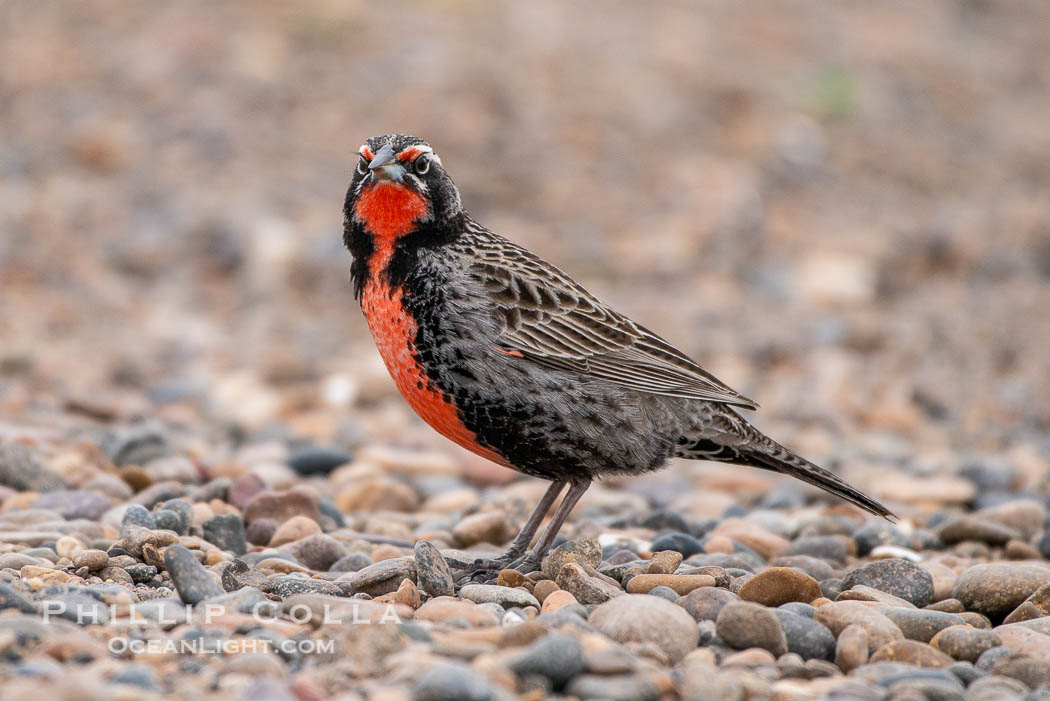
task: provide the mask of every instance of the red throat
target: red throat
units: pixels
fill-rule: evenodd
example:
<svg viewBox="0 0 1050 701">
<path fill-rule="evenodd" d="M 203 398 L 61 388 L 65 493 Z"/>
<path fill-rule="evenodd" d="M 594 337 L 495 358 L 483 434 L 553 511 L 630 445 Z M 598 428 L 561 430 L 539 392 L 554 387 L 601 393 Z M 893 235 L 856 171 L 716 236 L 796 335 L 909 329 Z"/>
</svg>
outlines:
<svg viewBox="0 0 1050 701">
<path fill-rule="evenodd" d="M 392 254 L 395 241 L 413 230 L 417 221 L 426 214 L 427 204 L 422 196 L 406 187 L 392 182 L 381 182 L 367 187 L 362 191 L 356 205 L 356 214 L 370 232 L 375 236 L 376 256 L 388 259 Z"/>
</svg>

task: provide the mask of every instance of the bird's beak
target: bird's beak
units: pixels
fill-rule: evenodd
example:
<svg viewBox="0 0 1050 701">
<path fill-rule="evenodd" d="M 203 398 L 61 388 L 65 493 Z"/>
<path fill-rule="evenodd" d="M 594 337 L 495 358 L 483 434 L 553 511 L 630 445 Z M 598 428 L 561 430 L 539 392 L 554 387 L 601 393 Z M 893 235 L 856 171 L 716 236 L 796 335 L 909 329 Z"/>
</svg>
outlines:
<svg viewBox="0 0 1050 701">
<path fill-rule="evenodd" d="M 373 180 L 388 180 L 401 183 L 407 170 L 397 162 L 396 156 L 391 146 L 388 143 L 379 150 L 369 164 L 369 169 L 373 174 Z"/>
</svg>

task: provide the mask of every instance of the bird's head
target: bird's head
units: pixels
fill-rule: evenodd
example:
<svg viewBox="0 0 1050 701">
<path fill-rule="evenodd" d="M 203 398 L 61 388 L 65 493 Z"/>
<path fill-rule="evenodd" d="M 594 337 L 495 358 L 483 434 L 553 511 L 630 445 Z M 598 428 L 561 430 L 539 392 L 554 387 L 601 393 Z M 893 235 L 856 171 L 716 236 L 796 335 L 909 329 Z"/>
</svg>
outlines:
<svg viewBox="0 0 1050 701">
<path fill-rule="evenodd" d="M 416 137 L 398 134 L 389 134 L 370 138 L 360 147 L 358 161 L 347 191 L 344 212 L 348 229 L 357 226 L 372 236 L 392 242 L 402 236 L 424 228 L 440 228 L 456 219 L 462 210 L 458 191 L 450 177 L 445 172 L 440 159 L 429 144 Z"/>
</svg>

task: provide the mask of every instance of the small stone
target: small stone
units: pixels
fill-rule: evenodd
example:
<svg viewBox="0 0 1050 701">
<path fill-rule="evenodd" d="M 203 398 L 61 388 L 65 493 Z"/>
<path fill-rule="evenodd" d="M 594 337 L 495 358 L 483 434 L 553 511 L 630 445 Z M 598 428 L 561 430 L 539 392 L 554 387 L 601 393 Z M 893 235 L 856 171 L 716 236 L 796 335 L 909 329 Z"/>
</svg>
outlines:
<svg viewBox="0 0 1050 701">
<path fill-rule="evenodd" d="M 395 592 L 402 581 L 407 578 L 415 581 L 417 572 L 413 558 L 405 557 L 389 559 L 377 562 L 351 575 L 350 582 L 353 592 L 366 593 L 374 597 L 384 594 Z"/>
<path fill-rule="evenodd" d="M 172 531 L 181 535 L 186 533 L 186 525 L 179 513 L 166 509 L 161 509 L 152 513 L 158 529 Z"/>
<path fill-rule="evenodd" d="M 294 515 L 281 524 L 271 538 L 269 543 L 270 547 L 276 547 L 302 539 L 322 532 L 317 520 L 301 515 Z"/>
<path fill-rule="evenodd" d="M 1050 659 L 1040 658 L 1022 654 L 1007 655 L 992 666 L 992 674 L 1001 675 L 1015 679 L 1022 682 L 1031 689 L 1037 689 L 1050 686 Z"/>
<path fill-rule="evenodd" d="M 24 613 L 36 613 L 36 605 L 25 596 L 7 583 L 0 581 L 0 611 L 7 609 L 14 609 Z"/>
<path fill-rule="evenodd" d="M 304 487 L 295 487 L 287 491 L 276 491 L 264 490 L 255 494 L 245 506 L 243 515 L 246 526 L 250 526 L 256 519 L 263 518 L 271 519 L 279 523 L 283 523 L 295 516 L 303 516 L 315 522 L 320 521 L 320 512 L 319 499 L 316 493 Z"/>
<path fill-rule="evenodd" d="M 786 567 L 771 567 L 756 575 L 743 584 L 738 593 L 742 600 L 755 602 L 765 606 L 774 607 L 790 602 L 800 602 L 807 603 L 821 596 L 820 586 L 814 578 L 798 570 Z"/>
<path fill-rule="evenodd" d="M 348 554 L 344 545 L 334 538 L 322 533 L 318 533 L 281 546 L 281 551 L 289 554 L 308 568 L 318 571 L 328 571 L 332 565 Z"/>
<path fill-rule="evenodd" d="M 854 601 L 843 601 L 841 602 L 830 602 L 816 608 L 814 619 L 828 627 L 834 635 L 839 636 L 846 627 L 852 624 L 858 625 L 866 630 L 870 649 L 876 649 L 890 642 L 904 639 L 903 633 L 889 618 L 863 603 Z"/>
<path fill-rule="evenodd" d="M 625 593 L 617 586 L 599 577 L 589 575 L 582 565 L 573 562 L 568 562 L 559 568 L 560 572 L 556 581 L 558 587 L 573 594 L 576 599 L 582 604 L 600 604 Z"/>
<path fill-rule="evenodd" d="M 411 486 L 400 480 L 384 475 L 375 475 L 358 479 L 336 494 L 334 501 L 336 507 L 343 513 L 351 513 L 385 511 L 410 513 L 419 509 L 419 496 Z"/>
<path fill-rule="evenodd" d="M 1025 498 L 1010 501 L 981 509 L 974 513 L 975 517 L 1012 529 L 1020 533 L 1022 540 L 1029 541 L 1042 530 L 1047 515 L 1046 506 L 1035 499 Z"/>
<path fill-rule="evenodd" d="M 583 652 L 580 642 L 569 635 L 552 633 L 531 644 L 523 653 L 510 661 L 508 667 L 521 678 L 533 675 L 544 677 L 549 680 L 553 689 L 561 689 L 572 679 L 584 671 L 584 661 Z"/>
<path fill-rule="evenodd" d="M 777 616 L 768 608 L 749 602 L 738 602 L 726 605 L 719 613 L 716 623 L 717 634 L 729 645 L 738 649 L 757 647 L 767 650 L 777 657 L 787 652 L 787 641 Z"/>
<path fill-rule="evenodd" d="M 775 558 L 770 564 L 774 567 L 788 567 L 800 570 L 811 576 L 818 581 L 834 577 L 835 572 L 829 564 L 821 559 L 806 555 L 793 555 Z"/>
<path fill-rule="evenodd" d="M 45 492 L 61 489 L 65 486 L 61 477 L 46 468 L 44 456 L 34 447 L 16 442 L 4 440 L 0 444 L 0 484 L 22 492 Z"/>
<path fill-rule="evenodd" d="M 565 692 L 567 696 L 587 700 L 591 699 L 605 701 L 659 701 L 661 694 L 661 688 L 648 677 L 637 674 L 608 676 L 591 674 L 584 674 L 576 677 L 567 685 Z"/>
<path fill-rule="evenodd" d="M 1032 655 L 1050 658 L 1050 635 L 1039 631 L 1028 628 L 1020 624 L 999 626 L 994 632 L 999 636 L 1004 646 L 1014 651 Z"/>
<path fill-rule="evenodd" d="M 374 563 L 372 559 L 363 553 L 354 552 L 346 555 L 335 562 L 330 566 L 329 571 L 336 573 L 356 572 Z"/>
<path fill-rule="evenodd" d="M 683 558 L 689 558 L 699 553 L 703 552 L 703 547 L 699 540 L 687 533 L 677 532 L 672 532 L 660 536 L 653 541 L 650 549 L 654 552 L 669 551 L 674 551 L 682 554 Z"/>
<path fill-rule="evenodd" d="M 815 536 L 800 538 L 793 541 L 783 555 L 807 555 L 836 563 L 843 563 L 850 554 L 850 550 L 855 548 L 853 541 L 844 536 Z"/>
<path fill-rule="evenodd" d="M 401 604 L 409 607 L 414 610 L 419 608 L 421 604 L 421 599 L 420 594 L 415 584 L 409 579 L 404 579 L 399 586 L 395 594 L 394 599 L 395 603 Z"/>
<path fill-rule="evenodd" d="M 707 575 L 643 574 L 631 578 L 626 589 L 628 593 L 637 594 L 648 593 L 656 587 L 667 587 L 679 595 L 684 595 L 700 587 L 715 587 L 715 579 Z"/>
<path fill-rule="evenodd" d="M 52 510 L 58 513 L 65 519 L 70 521 L 80 519 L 95 521 L 99 520 L 104 513 L 113 506 L 109 497 L 93 491 L 67 490 L 57 490 L 43 494 L 31 503 L 32 508 Z"/>
<path fill-rule="evenodd" d="M 482 627 L 497 626 L 500 622 L 500 618 L 488 608 L 479 605 L 471 601 L 458 599 L 446 596 L 438 596 L 427 601 L 416 611 L 415 618 L 417 620 L 439 623 L 454 619 L 460 619 L 473 626 Z"/>
<path fill-rule="evenodd" d="M 454 582 L 450 568 L 448 564 L 434 545 L 427 541 L 418 541 L 414 547 L 414 565 L 417 576 L 417 584 L 421 592 L 433 597 L 448 596 L 453 596 L 455 592 Z"/>
<path fill-rule="evenodd" d="M 497 693 L 488 680 L 470 667 L 461 664 L 439 663 L 429 668 L 420 676 L 413 691 L 413 701 L 492 701 Z"/>
<path fill-rule="evenodd" d="M 940 668 L 949 666 L 955 661 L 947 654 L 925 643 L 911 640 L 901 640 L 885 644 L 879 648 L 869 659 L 870 664 L 882 662 L 901 662 L 923 668 Z"/>
<path fill-rule="evenodd" d="M 576 605 L 579 603 L 571 593 L 559 589 L 550 593 L 542 600 L 541 613 L 552 612 L 567 606 Z"/>
<path fill-rule="evenodd" d="M 337 448 L 307 447 L 292 454 L 288 459 L 287 464 L 300 475 L 308 476 L 317 475 L 326 475 L 336 468 L 351 462 L 352 456 L 345 451 Z"/>
<path fill-rule="evenodd" d="M 540 580 L 534 585 L 533 592 L 534 596 L 542 603 L 549 595 L 559 590 L 557 584 L 551 580 Z"/>
<path fill-rule="evenodd" d="M 835 654 L 835 663 L 843 672 L 847 673 L 867 663 L 869 654 L 869 643 L 867 631 L 863 626 L 852 624 L 845 627 L 838 636 Z"/>
<path fill-rule="evenodd" d="M 931 642 L 932 638 L 941 631 L 952 626 L 966 625 L 964 620 L 960 616 L 948 613 L 926 609 L 922 609 L 891 607 L 879 607 L 877 610 L 895 623 L 907 639 L 916 640 L 922 642 Z"/>
<path fill-rule="evenodd" d="M 664 550 L 666 551 L 655 552 L 650 560 L 646 570 L 646 574 L 671 574 L 675 572 L 681 564 L 683 560 L 682 553 L 672 550 Z"/>
<path fill-rule="evenodd" d="M 855 585 L 850 589 L 843 591 L 836 597 L 836 601 L 850 600 L 876 602 L 889 607 L 914 608 L 914 606 L 909 602 L 893 595 L 865 585 Z"/>
<path fill-rule="evenodd" d="M 322 580 L 312 579 L 297 575 L 286 575 L 267 580 L 260 588 L 263 592 L 277 596 L 283 599 L 300 594 L 307 593 L 323 594 L 337 597 L 347 595 L 344 591 L 334 583 Z"/>
<path fill-rule="evenodd" d="M 993 522 L 985 520 L 975 515 L 967 515 L 952 519 L 937 529 L 937 535 L 946 544 L 951 545 L 965 541 L 974 541 L 986 543 L 990 545 L 1003 545 L 1010 540 L 1019 538 L 1021 534 L 1015 530 Z"/>
<path fill-rule="evenodd" d="M 704 587 L 693 590 L 679 599 L 676 604 L 684 609 L 697 621 L 715 621 L 723 608 L 728 604 L 740 601 L 739 597 L 730 591 L 720 588 Z"/>
<path fill-rule="evenodd" d="M 503 513 L 498 511 L 493 511 L 473 514 L 462 519 L 455 525 L 452 532 L 458 543 L 463 547 L 469 547 L 481 543 L 489 543 L 495 545 L 500 545 L 504 543 L 513 535 L 512 528 Z"/>
<path fill-rule="evenodd" d="M 79 550 L 73 554 L 72 562 L 77 569 L 85 567 L 90 571 L 96 571 L 106 567 L 109 561 L 109 556 L 105 551 L 90 549 L 92 550 Z"/>
<path fill-rule="evenodd" d="M 972 566 L 959 576 L 952 596 L 961 601 L 968 610 L 984 614 L 994 619 L 1001 618 L 1009 613 L 1050 579 L 1050 567 L 1036 564 L 989 563 Z"/>
<path fill-rule="evenodd" d="M 541 566 L 541 570 L 549 579 L 556 580 L 564 565 L 568 563 L 583 563 L 593 568 L 597 568 L 601 561 L 601 547 L 596 539 L 569 540 L 549 552 L 543 559 Z"/>
<path fill-rule="evenodd" d="M 505 608 L 533 606 L 537 609 L 541 608 L 540 604 L 533 595 L 522 589 L 504 587 L 496 585 L 476 584 L 468 584 L 461 588 L 459 594 L 461 598 L 473 601 L 480 604 L 487 603 L 497 603 Z"/>
<path fill-rule="evenodd" d="M 772 611 L 777 617 L 787 640 L 789 652 L 797 654 L 806 660 L 811 659 L 820 659 L 833 660 L 836 647 L 836 639 L 826 627 L 809 617 L 798 615 L 786 610 L 779 608 Z"/>
<path fill-rule="evenodd" d="M 516 570 L 510 569 L 504 569 L 499 572 L 497 578 L 497 585 L 505 587 L 517 587 L 524 586 L 526 581 L 525 576 Z"/>
<path fill-rule="evenodd" d="M 696 648 L 699 640 L 699 631 L 695 622 L 682 608 L 663 599 L 647 595 L 625 595 L 614 598 L 598 606 L 590 615 L 588 622 L 604 634 L 620 643 L 636 642 L 641 643 L 652 643 L 662 650 L 673 665 L 688 652 Z"/>
<path fill-rule="evenodd" d="M 130 576 L 133 583 L 142 584 L 151 582 L 158 572 L 157 568 L 153 566 L 144 564 L 137 564 L 124 567 L 124 571 Z"/>
<path fill-rule="evenodd" d="M 994 631 L 976 629 L 962 625 L 957 625 L 946 628 L 938 633 L 931 639 L 930 644 L 955 659 L 974 662 L 987 650 L 1002 645 L 1002 639 Z"/>
<path fill-rule="evenodd" d="M 203 536 L 205 540 L 225 551 L 238 555 L 243 555 L 247 550 L 247 544 L 244 526 L 240 516 L 236 514 L 220 514 L 207 519 L 202 525 Z"/>
<path fill-rule="evenodd" d="M 214 580 L 188 549 L 178 544 L 166 548 L 164 552 L 164 563 L 173 581 L 182 601 L 187 604 L 196 604 L 210 597 L 222 595 L 224 591 L 220 584 Z"/>
<path fill-rule="evenodd" d="M 245 537 L 248 542 L 254 545 L 268 545 L 279 526 L 277 522 L 268 518 L 256 518 L 245 530 Z"/>
<path fill-rule="evenodd" d="M 902 559 L 887 559 L 873 562 L 851 571 L 843 578 L 843 590 L 850 589 L 857 585 L 864 585 L 893 595 L 907 601 L 918 608 L 924 607 L 931 603 L 933 596 L 933 581 L 931 575 L 910 561 Z"/>
<path fill-rule="evenodd" d="M 227 501 L 239 510 L 243 512 L 245 508 L 254 496 L 265 490 L 266 486 L 262 479 L 257 475 L 253 473 L 247 473 L 233 480 L 227 491 Z"/>
<path fill-rule="evenodd" d="M 137 504 L 131 504 L 125 510 L 121 520 L 121 529 L 120 534 L 121 538 L 126 537 L 125 525 L 132 525 L 151 530 L 156 529 L 156 524 L 151 513 L 144 506 Z"/>
</svg>

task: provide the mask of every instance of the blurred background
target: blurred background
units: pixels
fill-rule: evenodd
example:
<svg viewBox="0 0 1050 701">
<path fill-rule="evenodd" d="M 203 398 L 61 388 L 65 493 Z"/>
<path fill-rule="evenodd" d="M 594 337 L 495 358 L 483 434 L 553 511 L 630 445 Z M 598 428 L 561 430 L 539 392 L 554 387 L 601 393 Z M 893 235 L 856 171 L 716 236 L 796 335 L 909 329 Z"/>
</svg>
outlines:
<svg viewBox="0 0 1050 701">
<path fill-rule="evenodd" d="M 414 419 L 380 364 L 348 284 L 349 256 L 341 246 L 342 198 L 363 139 L 393 130 L 419 135 L 434 145 L 476 219 L 558 264 L 606 300 L 692 354 L 713 373 L 763 405 L 755 422 L 813 458 L 878 477 L 884 465 L 909 473 L 963 468 L 974 458 L 1042 474 L 1050 447 L 1050 54 L 1050 3 L 953 0 L 825 3 L 703 0 L 672 2 L 440 1 L 42 2 L 10 0 L 0 6 L 0 411 L 12 422 L 46 431 L 59 414 L 106 420 L 146 417 L 254 434 L 276 432 L 348 448 L 371 442 L 457 451 Z"/>
</svg>

